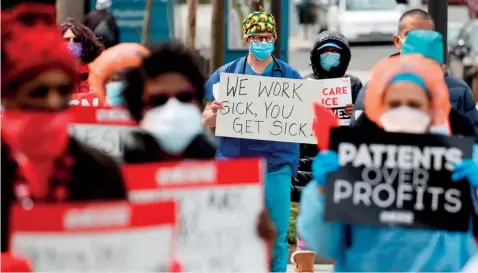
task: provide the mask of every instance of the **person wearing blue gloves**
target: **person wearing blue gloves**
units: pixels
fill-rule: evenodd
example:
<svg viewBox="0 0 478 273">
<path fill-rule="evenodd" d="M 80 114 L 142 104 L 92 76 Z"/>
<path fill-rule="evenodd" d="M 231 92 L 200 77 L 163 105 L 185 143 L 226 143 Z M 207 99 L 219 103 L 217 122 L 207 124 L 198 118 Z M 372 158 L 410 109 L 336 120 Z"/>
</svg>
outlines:
<svg viewBox="0 0 478 273">
<path fill-rule="evenodd" d="M 453 76 L 447 72 L 445 68 L 444 57 L 445 49 L 442 35 L 435 31 L 433 20 L 427 12 L 420 9 L 413 9 L 404 13 L 400 19 L 398 31 L 394 38 L 395 45 L 400 52 L 391 56 L 391 57 L 403 54 L 421 54 L 426 57 L 439 63 L 443 68 L 442 75 L 448 87 L 450 100 L 453 109 L 450 113 L 450 122 L 453 127 L 453 119 L 459 116 L 463 116 L 467 118 L 472 125 L 475 131 L 475 140 L 478 141 L 478 113 L 474 96 L 470 87 L 463 81 Z M 354 108 L 354 113 L 351 117 L 351 126 L 353 126 L 358 118 L 364 110 L 364 99 L 368 87 L 367 83 L 360 92 L 356 100 Z"/>
<path fill-rule="evenodd" d="M 469 232 L 451 232 L 440 230 L 408 229 L 397 227 L 383 227 L 364 225 L 347 225 L 335 222 L 324 222 L 325 198 L 323 188 L 328 174 L 340 169 L 338 154 L 333 151 L 322 151 L 315 159 L 312 166 L 314 180 L 303 189 L 300 214 L 298 218 L 298 229 L 307 246 L 319 255 L 336 260 L 335 272 L 453 272 L 460 271 L 471 257 L 478 253 L 478 249 L 470 228 Z M 451 107 L 449 101 L 448 92 L 438 64 L 419 55 L 393 57 L 385 60 L 374 67 L 369 89 L 365 98 L 365 115 L 369 121 L 367 129 L 372 135 L 374 130 L 426 134 L 432 126 L 441 124 L 447 117 Z M 474 158 L 464 160 L 456 165 L 451 177 L 454 182 L 466 178 L 472 187 L 478 187 L 478 146 L 474 145 Z M 407 119 L 407 123 L 399 122 Z"/>
<path fill-rule="evenodd" d="M 288 243 L 286 238 L 289 222 L 290 211 L 291 177 L 296 175 L 299 161 L 299 144 L 291 143 L 224 137 L 219 137 L 216 158 L 231 158 L 252 156 L 265 158 L 267 162 L 267 172 L 265 182 L 265 197 L 266 207 L 277 230 L 277 238 L 273 249 L 271 271 L 276 272 L 286 272 L 288 261 Z M 243 22 L 244 41 L 249 45 L 249 55 L 227 64 L 218 69 L 208 80 L 205 87 L 205 98 L 207 102 L 203 115 L 203 124 L 207 127 L 212 128 L 216 126 L 217 111 L 223 108 L 223 104 L 214 97 L 213 86 L 219 83 L 221 73 L 229 73 L 255 75 L 282 78 L 301 79 L 299 73 L 287 64 L 271 55 L 277 38 L 276 26 L 274 17 L 268 12 L 257 11 L 250 14 Z"/>
</svg>

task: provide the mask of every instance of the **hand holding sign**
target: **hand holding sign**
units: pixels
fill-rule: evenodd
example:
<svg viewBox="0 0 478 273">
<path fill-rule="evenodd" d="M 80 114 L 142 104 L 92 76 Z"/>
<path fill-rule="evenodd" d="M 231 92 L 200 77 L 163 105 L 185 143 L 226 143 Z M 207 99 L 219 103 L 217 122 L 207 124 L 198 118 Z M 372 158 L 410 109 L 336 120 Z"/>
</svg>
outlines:
<svg viewBox="0 0 478 273">
<path fill-rule="evenodd" d="M 211 111 L 212 109 L 213 113 L 217 113 L 217 111 L 223 109 L 224 107 L 223 103 L 221 101 L 215 100 L 214 100 L 211 105 Z"/>
</svg>

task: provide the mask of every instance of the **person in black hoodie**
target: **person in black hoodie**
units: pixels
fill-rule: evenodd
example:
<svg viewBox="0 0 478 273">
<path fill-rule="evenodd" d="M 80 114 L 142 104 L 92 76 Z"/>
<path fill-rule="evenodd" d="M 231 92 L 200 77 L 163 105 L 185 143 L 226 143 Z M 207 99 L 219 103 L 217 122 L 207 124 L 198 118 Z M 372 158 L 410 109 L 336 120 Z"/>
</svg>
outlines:
<svg viewBox="0 0 478 273">
<path fill-rule="evenodd" d="M 350 77 L 352 92 L 352 103 L 346 106 L 345 113 L 350 116 L 353 110 L 356 98 L 362 87 L 360 79 L 352 75 L 346 74 L 351 58 L 351 51 L 347 40 L 340 32 L 325 31 L 320 33 L 311 51 L 310 56 L 313 73 L 305 77 L 307 79 L 325 79 L 346 77 Z M 317 155 L 318 151 L 317 145 L 307 144 L 302 144 L 300 148 L 300 155 L 299 168 L 297 176 L 292 178 L 291 200 L 298 203 L 300 199 L 300 192 L 312 178 L 312 171 L 311 166 L 313 158 Z M 297 251 L 292 255 L 292 260 L 296 265 L 296 272 L 313 272 L 313 265 L 315 254 L 307 250 L 298 237 Z"/>
<path fill-rule="evenodd" d="M 131 164 L 189 159 L 208 160 L 214 160 L 216 150 L 214 137 L 202 126 L 202 115 L 200 107 L 204 93 L 205 80 L 197 55 L 179 43 L 165 43 L 151 49 L 151 55 L 145 58 L 140 66 L 133 68 L 125 75 L 125 89 L 123 93 L 126 105 L 132 117 L 138 122 L 143 130 L 124 137 L 124 163 Z M 257 230 L 260 237 L 266 241 L 271 250 L 276 236 L 276 230 L 266 211 L 260 213 Z"/>
</svg>

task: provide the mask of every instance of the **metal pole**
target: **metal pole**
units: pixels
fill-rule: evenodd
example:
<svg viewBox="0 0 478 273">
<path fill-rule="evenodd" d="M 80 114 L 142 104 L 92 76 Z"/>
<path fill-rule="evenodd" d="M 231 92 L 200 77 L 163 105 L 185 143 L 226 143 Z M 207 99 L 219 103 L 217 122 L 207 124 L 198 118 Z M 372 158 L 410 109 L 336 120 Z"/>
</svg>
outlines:
<svg viewBox="0 0 478 273">
<path fill-rule="evenodd" d="M 258 11 L 262 11 L 264 8 L 264 0 L 252 0 L 251 3 L 251 12 Z"/>
<path fill-rule="evenodd" d="M 145 46 L 149 46 L 150 40 L 150 36 L 151 32 L 150 32 L 152 16 L 153 2 L 153 0 L 146 0 L 145 7 L 144 15 L 144 19 L 141 37 L 141 44 Z"/>
<path fill-rule="evenodd" d="M 196 21 L 198 4 L 198 0 L 189 0 L 188 3 L 188 27 L 187 38 L 186 43 L 189 48 L 194 51 L 195 50 L 196 32 Z"/>
<path fill-rule="evenodd" d="M 211 17 L 212 30 L 210 40 L 211 38 L 211 47 L 210 64 L 209 68 L 210 70 L 210 74 L 214 73 L 216 70 L 224 64 L 225 46 L 225 12 L 225 0 L 212 0 L 212 19 Z"/>
<path fill-rule="evenodd" d="M 274 17 L 275 17 L 276 25 L 278 36 L 279 37 L 275 44 L 275 49 L 273 53 L 275 57 L 279 58 L 280 60 L 281 54 L 281 41 L 284 39 L 288 39 L 288 37 L 283 37 L 281 36 L 282 16 L 282 1 L 284 0 L 275 0 L 271 1 L 271 12 Z"/>
<path fill-rule="evenodd" d="M 428 0 L 428 11 L 434 20 L 435 26 L 436 31 L 440 32 L 443 36 L 444 48 L 444 57 L 445 65 L 447 62 L 447 31 L 448 15 L 447 11 L 448 7 L 448 0 Z"/>
</svg>

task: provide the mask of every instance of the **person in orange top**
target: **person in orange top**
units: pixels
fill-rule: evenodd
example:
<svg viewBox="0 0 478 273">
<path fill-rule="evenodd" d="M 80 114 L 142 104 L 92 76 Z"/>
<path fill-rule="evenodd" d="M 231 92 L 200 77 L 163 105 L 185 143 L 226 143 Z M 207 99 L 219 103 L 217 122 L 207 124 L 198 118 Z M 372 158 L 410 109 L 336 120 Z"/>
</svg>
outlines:
<svg viewBox="0 0 478 273">
<path fill-rule="evenodd" d="M 101 101 L 105 101 L 107 105 L 114 106 L 120 106 L 124 104 L 123 95 L 124 84 L 123 79 L 125 73 L 130 68 L 139 66 L 142 62 L 143 58 L 150 55 L 150 50 L 139 44 L 135 43 L 122 43 L 106 50 L 97 58 L 93 62 L 89 64 L 89 76 L 88 81 L 92 90 L 99 99 Z"/>
</svg>

